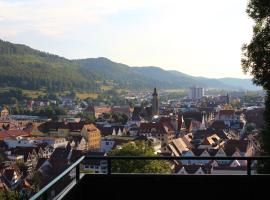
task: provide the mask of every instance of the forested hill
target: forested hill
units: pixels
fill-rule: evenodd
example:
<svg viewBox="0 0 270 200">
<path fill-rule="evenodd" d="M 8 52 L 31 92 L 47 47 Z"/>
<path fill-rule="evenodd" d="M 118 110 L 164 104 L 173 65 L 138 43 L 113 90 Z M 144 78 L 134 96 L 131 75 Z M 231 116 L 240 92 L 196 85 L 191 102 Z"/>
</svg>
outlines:
<svg viewBox="0 0 270 200">
<path fill-rule="evenodd" d="M 226 88 L 239 88 L 237 85 L 252 85 L 250 80 L 245 79 L 245 84 L 241 84 L 241 79 L 234 80 L 236 85 L 230 85 L 226 84 L 226 79 L 222 80 L 193 77 L 177 71 L 167 71 L 157 67 L 131 67 L 124 64 L 113 62 L 106 58 L 94 58 L 75 60 L 71 60 L 51 54 L 36 50 L 24 45 L 16 44 L 0 40 L 0 87 L 16 87 L 24 89 L 36 89 L 45 88 L 56 91 L 75 89 L 85 91 L 99 91 L 102 86 L 107 85 L 116 88 L 138 90 L 149 89 L 155 87 L 171 89 L 184 88 L 196 85 L 200 85 L 205 87 Z"/>
<path fill-rule="evenodd" d="M 25 89 L 38 89 L 42 87 L 45 87 L 52 90 L 60 90 L 70 88 L 95 89 L 96 85 L 95 81 L 92 79 L 87 79 L 82 76 L 78 71 L 79 66 L 75 63 L 71 61 L 52 54 L 46 53 L 32 49 L 24 45 L 19 45 L 6 42 L 0 40 L 0 86 L 4 87 L 7 86 L 17 87 Z"/>
</svg>

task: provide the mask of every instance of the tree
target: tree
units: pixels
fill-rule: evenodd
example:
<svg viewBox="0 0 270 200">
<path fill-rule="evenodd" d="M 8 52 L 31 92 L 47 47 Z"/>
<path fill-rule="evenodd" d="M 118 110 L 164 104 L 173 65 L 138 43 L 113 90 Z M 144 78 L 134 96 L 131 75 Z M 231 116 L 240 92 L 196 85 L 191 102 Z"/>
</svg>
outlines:
<svg viewBox="0 0 270 200">
<path fill-rule="evenodd" d="M 19 196 L 17 192 L 15 191 L 13 191 L 5 189 L 3 190 L 1 190 L 0 193 L 0 199 L 7 200 L 18 200 L 19 198 Z"/>
<path fill-rule="evenodd" d="M 266 91 L 266 98 L 265 105 L 266 109 L 265 114 L 265 127 L 262 133 L 262 139 L 263 143 L 262 146 L 265 152 L 269 155 L 270 151 L 270 133 L 266 130 L 270 130 L 270 0 L 249 0 L 247 10 L 247 14 L 255 21 L 255 25 L 253 28 L 253 36 L 249 44 L 244 44 L 243 49 L 242 68 L 245 73 L 250 72 L 251 75 L 253 75 L 253 82 L 258 85 L 261 85 Z M 270 164 L 268 163 L 265 169 L 270 170 Z"/>
<path fill-rule="evenodd" d="M 167 161 L 153 160 L 118 160 L 116 161 L 112 161 L 112 172 L 117 173 L 169 173 L 171 172 L 170 165 Z M 115 149 L 110 152 L 109 151 L 109 156 L 156 156 L 154 153 L 154 149 L 149 145 L 145 143 L 141 142 L 136 142 L 138 143 L 130 143 L 123 145 L 121 149 Z"/>
<path fill-rule="evenodd" d="M 94 114 L 86 113 L 79 113 L 74 117 L 78 117 L 81 118 L 87 123 L 93 123 L 97 120 L 96 119 Z"/>
</svg>

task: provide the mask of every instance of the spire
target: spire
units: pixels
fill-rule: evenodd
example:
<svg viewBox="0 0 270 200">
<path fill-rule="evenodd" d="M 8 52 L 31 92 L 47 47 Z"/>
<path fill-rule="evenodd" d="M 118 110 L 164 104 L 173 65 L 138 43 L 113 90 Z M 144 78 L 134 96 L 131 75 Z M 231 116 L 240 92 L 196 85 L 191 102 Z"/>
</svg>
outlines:
<svg viewBox="0 0 270 200">
<path fill-rule="evenodd" d="M 225 103 L 229 104 L 230 102 L 229 94 L 227 92 L 227 102 Z"/>
<path fill-rule="evenodd" d="M 154 90 L 153 96 L 157 96 L 158 94 L 157 93 L 157 89 L 155 87 Z"/>
</svg>

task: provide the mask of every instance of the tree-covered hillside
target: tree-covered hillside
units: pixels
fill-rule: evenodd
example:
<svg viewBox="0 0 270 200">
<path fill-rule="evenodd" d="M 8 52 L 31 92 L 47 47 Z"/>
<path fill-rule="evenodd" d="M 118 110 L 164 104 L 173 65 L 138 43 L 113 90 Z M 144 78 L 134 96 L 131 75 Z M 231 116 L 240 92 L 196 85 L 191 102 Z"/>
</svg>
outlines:
<svg viewBox="0 0 270 200">
<path fill-rule="evenodd" d="M 71 61 L 61 57 L 54 55 L 34 50 L 24 45 L 17 45 L 7 42 L 0 40 L 0 87 L 17 87 L 25 89 L 39 89 L 45 87 L 51 90 L 63 90 L 67 89 L 76 88 L 96 90 L 96 85 L 94 79 L 87 79 L 82 76 L 78 71 L 78 65 Z"/>
<path fill-rule="evenodd" d="M 103 86 L 108 86 L 115 89 L 142 90 L 148 90 L 156 87 L 166 89 L 173 89 L 186 88 L 194 85 L 199 86 L 217 88 L 239 88 L 238 85 L 242 86 L 251 81 L 238 79 L 233 81 L 238 84 L 233 87 L 232 83 L 226 85 L 226 80 L 213 79 L 190 76 L 177 71 L 167 71 L 157 67 L 133 67 L 123 64 L 114 62 L 106 58 L 94 58 L 75 60 L 71 60 L 51 54 L 35 50 L 27 46 L 8 42 L 0 40 L 0 87 L 15 87 L 23 89 L 29 89 L 33 90 L 44 89 L 50 91 L 54 91 L 75 90 L 97 92 L 101 91 Z M 244 81 L 244 84 L 239 84 Z"/>
</svg>

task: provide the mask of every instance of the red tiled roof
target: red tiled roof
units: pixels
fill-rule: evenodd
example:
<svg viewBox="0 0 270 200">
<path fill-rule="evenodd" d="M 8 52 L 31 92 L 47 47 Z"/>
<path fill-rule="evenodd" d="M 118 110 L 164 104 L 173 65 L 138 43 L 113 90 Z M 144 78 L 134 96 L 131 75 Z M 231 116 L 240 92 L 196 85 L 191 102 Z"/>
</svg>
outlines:
<svg viewBox="0 0 270 200">
<path fill-rule="evenodd" d="M 152 128 L 153 129 L 156 129 L 157 132 L 161 134 L 166 134 L 168 133 L 166 129 L 167 127 L 168 131 L 172 131 L 174 130 L 171 124 L 167 122 L 163 123 L 159 122 L 157 123 L 141 123 L 140 126 L 140 133 L 151 133 Z"/>
<path fill-rule="evenodd" d="M 26 131 L 22 130 L 3 130 L 5 131 L 0 131 L 0 140 L 3 140 L 7 138 L 13 137 L 26 136 L 30 136 L 30 133 Z"/>
<path fill-rule="evenodd" d="M 133 112 L 133 109 L 128 106 L 124 106 L 120 107 L 112 107 L 111 111 L 114 112 L 116 112 L 129 113 Z"/>
</svg>

